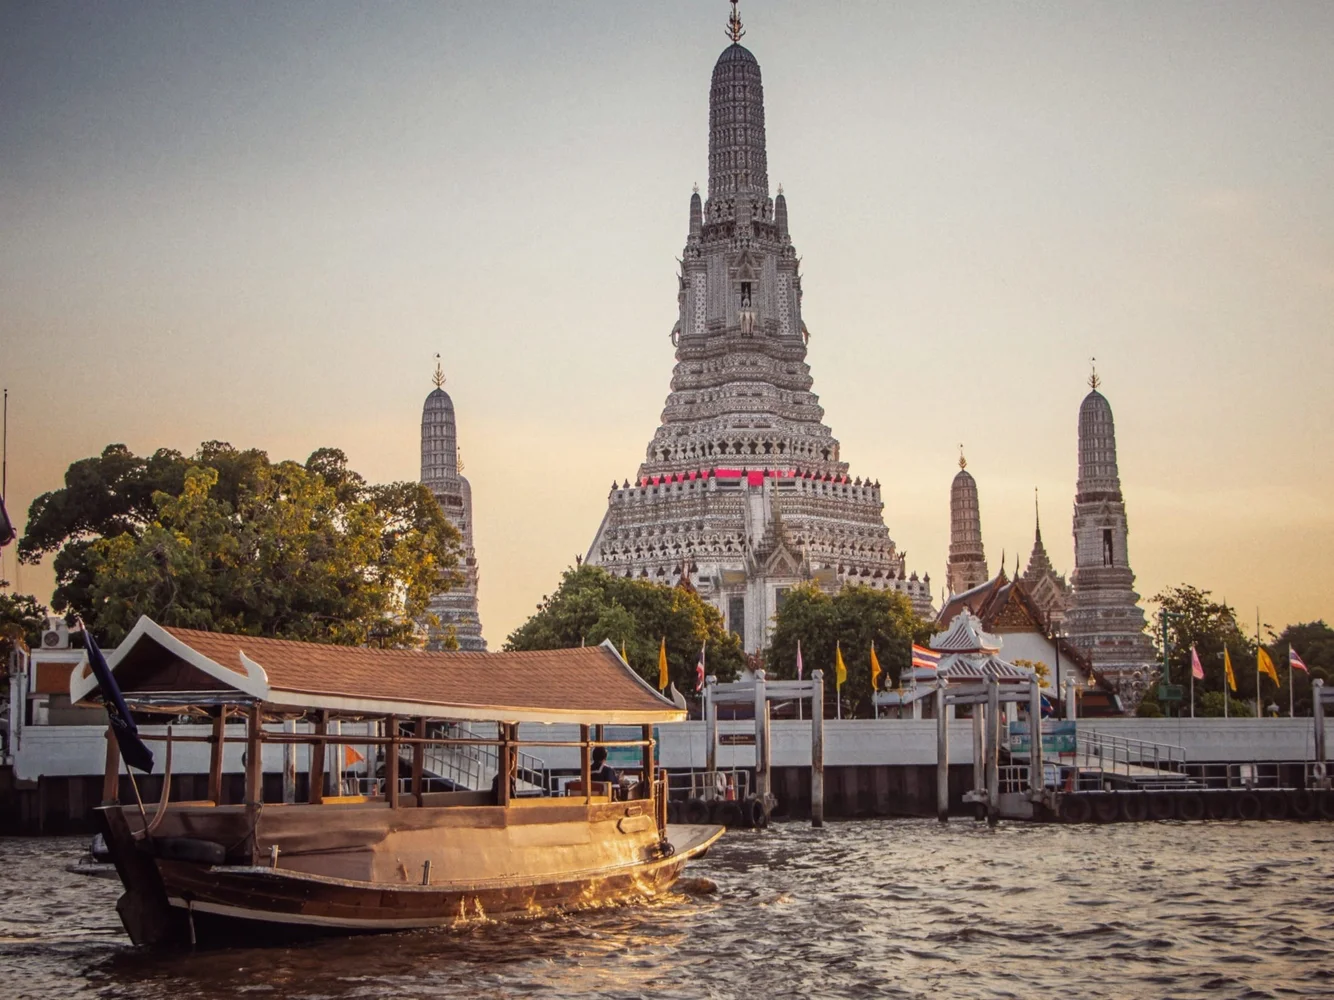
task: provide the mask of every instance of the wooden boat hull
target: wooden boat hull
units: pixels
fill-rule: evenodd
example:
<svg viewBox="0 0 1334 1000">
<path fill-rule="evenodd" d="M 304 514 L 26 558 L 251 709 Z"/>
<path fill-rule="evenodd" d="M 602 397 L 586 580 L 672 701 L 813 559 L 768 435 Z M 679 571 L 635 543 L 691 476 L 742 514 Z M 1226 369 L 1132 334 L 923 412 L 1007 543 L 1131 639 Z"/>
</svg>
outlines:
<svg viewBox="0 0 1334 1000">
<path fill-rule="evenodd" d="M 487 919 L 504 919 L 648 899 L 669 889 L 690 859 L 701 856 L 724 831 L 720 826 L 673 826 L 668 829 L 669 850 L 654 850 L 629 863 L 546 874 L 435 882 L 426 885 L 350 879 L 263 865 L 214 865 L 164 858 L 134 846 L 112 813 L 107 838 L 126 892 L 117 907 L 134 943 L 171 946 L 220 946 L 253 943 L 277 943 L 319 936 L 373 933 L 456 926 Z"/>
</svg>

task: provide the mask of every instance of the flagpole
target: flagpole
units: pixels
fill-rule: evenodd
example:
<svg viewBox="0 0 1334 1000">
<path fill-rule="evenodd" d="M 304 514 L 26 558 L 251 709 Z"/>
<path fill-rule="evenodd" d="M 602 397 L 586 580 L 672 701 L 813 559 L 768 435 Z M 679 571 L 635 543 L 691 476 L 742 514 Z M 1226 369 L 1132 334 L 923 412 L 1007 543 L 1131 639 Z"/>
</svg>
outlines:
<svg viewBox="0 0 1334 1000">
<path fill-rule="evenodd" d="M 1263 718 L 1261 707 L 1260 682 L 1260 663 L 1259 659 L 1260 639 L 1260 617 L 1257 605 L 1257 644 L 1256 667 L 1256 719 Z"/>
<path fill-rule="evenodd" d="M 1191 717 L 1192 721 L 1195 717 L 1194 682 L 1195 678 L 1195 672 L 1192 665 L 1190 689 L 1191 709 L 1190 719 Z"/>
<path fill-rule="evenodd" d="M 1289 714 L 1290 718 L 1295 717 L 1294 706 L 1293 672 L 1291 654 L 1291 644 L 1289 644 L 1289 653 L 1288 660 L 1289 668 L 1288 672 L 1289 676 L 1289 690 L 1290 710 Z"/>
<path fill-rule="evenodd" d="M 1224 642 L 1224 651 L 1219 655 L 1225 658 L 1225 674 L 1222 687 L 1224 702 L 1224 715 L 1225 719 L 1229 717 L 1228 705 L 1230 698 L 1230 694 L 1228 682 L 1226 674 L 1226 647 Z"/>
</svg>

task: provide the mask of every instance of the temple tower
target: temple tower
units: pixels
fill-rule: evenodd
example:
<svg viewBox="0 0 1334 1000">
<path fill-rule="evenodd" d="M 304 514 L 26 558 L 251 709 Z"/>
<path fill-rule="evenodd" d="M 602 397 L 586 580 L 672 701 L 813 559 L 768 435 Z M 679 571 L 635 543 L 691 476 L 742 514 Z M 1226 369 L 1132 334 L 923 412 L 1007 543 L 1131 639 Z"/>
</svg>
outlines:
<svg viewBox="0 0 1334 1000">
<path fill-rule="evenodd" d="M 1022 576 L 1023 581 L 1034 601 L 1046 616 L 1046 624 L 1055 627 L 1062 625 L 1070 597 L 1069 588 L 1063 575 L 1057 574 L 1045 549 L 1041 534 L 1037 492 L 1035 487 L 1035 540 L 1028 564 Z"/>
<path fill-rule="evenodd" d="M 1113 415 L 1107 399 L 1098 391 L 1100 382 L 1095 372 L 1089 380 L 1091 390 L 1081 405 L 1078 426 L 1078 475 L 1073 522 L 1075 565 L 1071 575 L 1072 601 L 1064 620 L 1071 643 L 1086 652 L 1095 668 L 1117 688 L 1127 709 L 1138 703 L 1156 674 L 1154 649 L 1145 631 L 1146 620 L 1134 587 L 1134 575 L 1129 566 L 1127 542 L 1128 527 L 1118 470 Z"/>
<path fill-rule="evenodd" d="M 879 482 L 852 476 L 820 408 L 806 358 L 809 333 L 802 321 L 799 259 L 789 233 L 787 201 L 781 189 L 770 198 L 761 71 L 755 56 L 738 42 L 744 32 L 735 10 L 727 28 L 732 41 L 715 63 L 709 94 L 709 170 L 706 200 L 696 189 L 689 201 L 687 239 L 678 276 L 677 318 L 670 334 L 677 359 L 661 420 L 633 482 L 612 483 L 607 511 L 586 558 L 616 574 L 671 584 L 684 577 L 720 610 L 749 653 L 765 647 L 772 618 L 789 587 L 810 580 L 831 591 L 853 582 L 907 594 L 920 614 L 932 615 L 929 576 L 909 575 L 884 523 Z"/>
<path fill-rule="evenodd" d="M 985 558 L 981 532 L 978 488 L 974 478 L 966 469 L 967 462 L 960 450 L 959 469 L 951 485 L 951 540 L 947 565 L 947 585 L 951 594 L 960 594 L 984 583 L 990 579 Z"/>
<path fill-rule="evenodd" d="M 441 626 L 453 626 L 461 650 L 486 651 L 486 643 L 482 635 L 477 600 L 479 577 L 473 539 L 472 501 L 469 481 L 460 472 L 454 407 L 451 398 L 443 389 L 444 375 L 438 364 L 433 380 L 436 387 L 426 398 L 423 408 L 421 430 L 421 482 L 430 488 L 447 518 L 462 535 L 462 585 L 432 599 L 428 610 L 437 617 Z M 441 649 L 440 633 L 434 629 L 428 634 L 427 649 Z"/>
</svg>

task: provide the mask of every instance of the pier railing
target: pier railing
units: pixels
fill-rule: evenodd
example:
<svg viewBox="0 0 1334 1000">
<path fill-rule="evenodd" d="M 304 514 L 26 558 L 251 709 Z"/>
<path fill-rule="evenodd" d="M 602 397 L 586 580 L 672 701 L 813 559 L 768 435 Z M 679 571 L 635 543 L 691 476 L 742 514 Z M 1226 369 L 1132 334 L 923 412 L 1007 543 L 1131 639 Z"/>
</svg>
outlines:
<svg viewBox="0 0 1334 1000">
<path fill-rule="evenodd" d="M 1080 730 L 1077 734 L 1075 759 L 1078 766 L 1084 769 L 1096 769 L 1104 775 L 1117 776 L 1133 781 L 1180 778 L 1186 771 L 1186 752 L 1183 747 L 1170 744 L 1153 743 L 1094 731 Z"/>
</svg>

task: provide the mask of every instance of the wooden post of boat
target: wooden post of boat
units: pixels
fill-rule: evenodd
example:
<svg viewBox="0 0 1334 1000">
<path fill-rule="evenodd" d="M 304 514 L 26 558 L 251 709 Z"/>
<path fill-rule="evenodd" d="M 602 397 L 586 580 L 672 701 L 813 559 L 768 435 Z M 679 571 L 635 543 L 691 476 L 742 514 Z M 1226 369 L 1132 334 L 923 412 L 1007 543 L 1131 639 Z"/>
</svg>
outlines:
<svg viewBox="0 0 1334 1000">
<path fill-rule="evenodd" d="M 262 713 L 260 704 L 256 703 L 250 706 L 248 714 L 247 729 L 245 780 L 245 802 L 248 806 L 261 804 L 263 800 L 262 780 L 263 776 L 261 735 L 262 731 Z"/>
<path fill-rule="evenodd" d="M 999 820 L 999 737 L 1001 723 L 998 679 L 994 676 L 987 679 L 987 746 L 986 750 L 987 792 L 987 817 L 989 825 L 994 826 Z"/>
<path fill-rule="evenodd" d="M 712 676 L 706 680 L 704 695 L 704 703 L 706 738 L 706 753 L 705 770 L 710 773 L 717 770 L 718 731 L 717 705 L 712 696 L 712 688 L 715 680 Z"/>
<path fill-rule="evenodd" d="M 218 806 L 223 805 L 223 778 L 225 739 L 225 731 L 227 712 L 226 705 L 219 707 L 212 721 L 212 728 L 207 793 L 207 798 Z"/>
<path fill-rule="evenodd" d="M 284 741 L 283 746 L 283 777 L 282 800 L 284 804 L 294 804 L 296 800 L 296 763 L 297 747 L 295 743 Z M 282 728 L 285 735 L 294 736 L 296 732 L 296 722 L 292 719 L 284 719 Z"/>
<path fill-rule="evenodd" d="M 653 729 L 652 725 L 642 725 L 641 730 L 641 739 L 644 743 L 641 756 L 643 788 L 643 798 L 652 800 L 655 792 L 654 781 L 654 760 Z"/>
<path fill-rule="evenodd" d="M 591 727 L 587 725 L 580 725 L 580 741 L 581 745 L 580 754 L 581 780 L 586 805 L 591 804 L 591 752 L 590 739 Z"/>
<path fill-rule="evenodd" d="M 514 752 L 510 742 L 511 735 L 510 724 L 502 722 L 498 724 L 498 731 L 500 740 L 497 750 L 497 761 L 499 778 L 497 782 L 497 795 L 496 804 L 502 807 L 508 807 L 510 803 L 511 791 L 509 778 L 511 766 L 511 757 Z"/>
<path fill-rule="evenodd" d="M 427 734 L 427 722 L 425 717 L 417 717 L 415 727 L 415 737 L 418 742 L 414 743 L 413 750 L 411 781 L 411 791 L 417 806 L 421 807 L 423 803 L 423 779 L 425 748 L 424 740 Z"/>
<path fill-rule="evenodd" d="M 314 738 L 310 745 L 310 762 L 308 770 L 308 800 L 310 804 L 321 804 L 324 799 L 326 747 L 323 737 L 327 734 L 329 714 L 327 710 L 323 710 L 318 713 L 314 727 Z"/>
<path fill-rule="evenodd" d="M 948 722 L 946 707 L 945 686 L 942 680 L 938 680 L 935 695 L 935 710 L 937 726 L 937 817 L 939 822 L 947 823 L 949 819 L 949 755 Z"/>
<path fill-rule="evenodd" d="M 817 669 L 811 673 L 812 691 L 811 713 L 812 727 L 811 813 L 812 827 L 823 827 L 824 799 L 824 741 L 823 718 L 824 693 L 823 672 Z"/>
<path fill-rule="evenodd" d="M 1031 683 L 1029 713 L 1030 741 L 1031 745 L 1029 782 L 1030 798 L 1035 802 L 1040 802 L 1044 786 L 1044 770 L 1042 734 L 1041 703 L 1042 699 L 1040 682 L 1035 677 Z"/>
<path fill-rule="evenodd" d="M 119 781 L 120 759 L 119 748 L 112 730 L 109 726 L 105 734 L 106 745 L 102 805 L 112 805 L 119 802 Z"/>
<path fill-rule="evenodd" d="M 390 808 L 399 808 L 399 729 L 397 716 L 391 715 L 384 721 L 388 743 L 386 749 L 384 797 Z"/>
<path fill-rule="evenodd" d="M 332 797 L 340 797 L 344 795 L 344 773 L 346 757 L 343 745 L 340 741 L 327 744 L 331 752 L 327 761 L 325 787 L 326 794 Z M 335 737 L 341 736 L 342 726 L 342 719 L 329 719 L 326 727 L 328 732 Z"/>
</svg>

